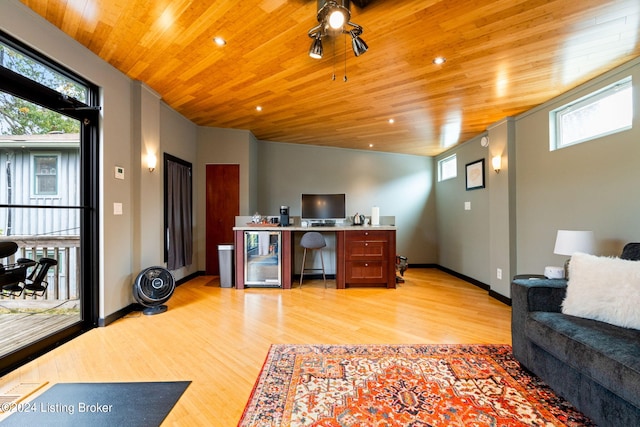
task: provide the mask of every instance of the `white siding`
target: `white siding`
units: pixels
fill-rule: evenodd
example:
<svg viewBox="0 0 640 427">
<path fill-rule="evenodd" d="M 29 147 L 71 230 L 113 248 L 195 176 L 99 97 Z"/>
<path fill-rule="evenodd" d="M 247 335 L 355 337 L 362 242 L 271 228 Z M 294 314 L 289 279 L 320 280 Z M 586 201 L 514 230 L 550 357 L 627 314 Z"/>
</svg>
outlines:
<svg viewBox="0 0 640 427">
<path fill-rule="evenodd" d="M 79 206 L 80 200 L 80 171 L 79 152 L 77 148 L 20 149 L 0 148 L 0 204 L 51 206 Z M 80 219 L 80 212 L 76 209 L 43 209 L 13 208 L 0 210 L 0 227 L 3 235 L 39 236 L 44 235 L 79 235 Z M 34 195 L 34 174 L 32 168 L 32 155 L 40 153 L 53 154 L 59 155 L 58 176 L 58 195 L 39 196 Z M 7 165 L 10 164 L 11 182 L 11 199 L 9 202 L 9 193 Z M 9 212 L 11 212 L 11 228 L 9 231 Z"/>
</svg>

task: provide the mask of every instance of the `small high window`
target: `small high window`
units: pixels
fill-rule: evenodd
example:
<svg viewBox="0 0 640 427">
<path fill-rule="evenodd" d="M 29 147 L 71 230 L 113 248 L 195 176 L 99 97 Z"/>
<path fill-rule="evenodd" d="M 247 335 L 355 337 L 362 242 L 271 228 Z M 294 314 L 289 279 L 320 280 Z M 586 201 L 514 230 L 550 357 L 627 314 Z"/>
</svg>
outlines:
<svg viewBox="0 0 640 427">
<path fill-rule="evenodd" d="M 33 161 L 34 181 L 34 188 L 33 194 L 36 196 L 54 196 L 58 195 L 58 182 L 59 156 L 55 154 L 34 154 L 32 157 Z"/>
<path fill-rule="evenodd" d="M 456 154 L 452 155 L 438 161 L 438 181 L 442 181 L 457 177 L 457 161 Z"/>
<path fill-rule="evenodd" d="M 631 129 L 633 113 L 632 80 L 630 76 L 620 81 L 552 111 L 550 115 L 550 147 L 551 151 L 591 140 L 604 136 Z"/>
</svg>

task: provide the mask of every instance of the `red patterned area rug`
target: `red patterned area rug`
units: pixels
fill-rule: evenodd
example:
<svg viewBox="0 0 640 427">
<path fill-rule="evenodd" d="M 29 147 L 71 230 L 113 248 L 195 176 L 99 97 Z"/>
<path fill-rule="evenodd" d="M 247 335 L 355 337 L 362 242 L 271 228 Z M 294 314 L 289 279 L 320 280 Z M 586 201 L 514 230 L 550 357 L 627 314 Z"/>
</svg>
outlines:
<svg viewBox="0 0 640 427">
<path fill-rule="evenodd" d="M 239 424 L 243 427 L 257 427 L 312 426 L 317 427 L 466 426 L 591 426 L 595 425 L 536 377 L 523 370 L 513 356 L 509 345 L 295 345 L 279 344 L 272 346 Z"/>
</svg>

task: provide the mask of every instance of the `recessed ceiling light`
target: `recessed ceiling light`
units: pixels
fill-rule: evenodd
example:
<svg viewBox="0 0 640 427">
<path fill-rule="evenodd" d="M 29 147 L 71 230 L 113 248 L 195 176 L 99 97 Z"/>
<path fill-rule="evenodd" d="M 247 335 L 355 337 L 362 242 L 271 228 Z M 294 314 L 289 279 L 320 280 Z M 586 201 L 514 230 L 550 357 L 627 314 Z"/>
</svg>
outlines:
<svg viewBox="0 0 640 427">
<path fill-rule="evenodd" d="M 262 112 L 262 107 L 260 106 L 256 106 L 256 111 L 260 112 L 261 110 Z"/>
<path fill-rule="evenodd" d="M 220 37 L 214 37 L 213 40 L 215 44 L 219 46 L 222 46 L 226 45 L 226 41 L 224 38 Z"/>
<path fill-rule="evenodd" d="M 442 57 L 437 57 L 433 59 L 433 63 L 437 65 L 440 65 L 445 63 L 446 62 L 446 58 Z"/>
<path fill-rule="evenodd" d="M 374 147 L 374 144 L 370 143 L 369 145 L 369 149 L 370 148 Z"/>
<path fill-rule="evenodd" d="M 392 118 L 391 117 L 388 121 L 389 124 L 391 124 L 395 123 L 395 120 Z"/>
</svg>

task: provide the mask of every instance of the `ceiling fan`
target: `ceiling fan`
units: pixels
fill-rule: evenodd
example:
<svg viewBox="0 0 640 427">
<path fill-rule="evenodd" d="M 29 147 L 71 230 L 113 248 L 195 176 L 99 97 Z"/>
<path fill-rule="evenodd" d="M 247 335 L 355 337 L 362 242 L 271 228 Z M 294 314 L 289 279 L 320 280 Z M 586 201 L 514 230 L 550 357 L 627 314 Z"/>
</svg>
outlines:
<svg viewBox="0 0 640 427">
<path fill-rule="evenodd" d="M 308 36 L 313 39 L 309 52 L 309 56 L 315 59 L 320 59 L 323 55 L 323 50 L 322 39 L 343 34 L 349 34 L 352 38 L 352 47 L 355 57 L 359 56 L 368 50 L 368 46 L 360 37 L 363 32 L 363 28 L 359 25 L 350 21 L 351 15 L 350 4 L 351 0 L 317 0 L 317 17 L 318 25 L 312 28 L 308 32 Z M 373 0 L 352 0 L 356 5 L 362 8 L 369 4 Z"/>
</svg>

